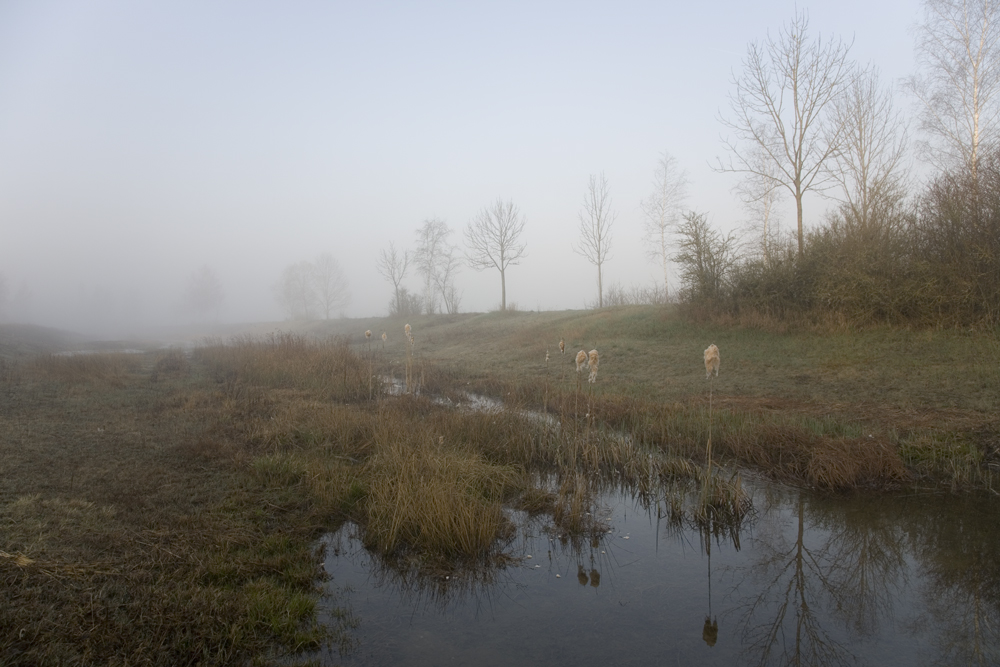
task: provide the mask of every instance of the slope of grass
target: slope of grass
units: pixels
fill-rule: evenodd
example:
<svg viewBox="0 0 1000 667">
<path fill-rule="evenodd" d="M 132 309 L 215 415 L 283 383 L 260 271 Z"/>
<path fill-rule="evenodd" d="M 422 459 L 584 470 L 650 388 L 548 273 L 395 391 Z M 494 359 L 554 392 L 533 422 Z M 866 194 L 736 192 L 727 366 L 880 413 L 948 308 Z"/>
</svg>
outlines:
<svg viewBox="0 0 1000 667">
<path fill-rule="evenodd" d="M 281 325 L 314 337 L 278 333 L 205 346 L 190 357 L 178 350 L 135 355 L 45 356 L 4 362 L 0 376 L 0 590 L 8 604 L 0 607 L 0 664 L 266 664 L 337 639 L 315 623 L 320 535 L 349 519 L 360 525 L 366 545 L 403 567 L 442 569 L 502 564 L 511 529 L 507 509 L 548 514 L 561 531 L 602 534 L 604 529 L 587 518 L 601 485 L 626 485 L 647 502 L 663 503 L 672 518 L 687 511 L 679 498 L 663 494 L 666 484 L 706 490 L 692 520 L 717 522 L 726 511 L 737 522 L 747 508 L 738 477 L 705 470 L 709 385 L 714 388 L 712 422 L 713 461 L 754 467 L 782 479 L 829 489 L 894 488 L 922 480 L 965 488 L 992 485 L 997 459 L 997 338 L 985 333 L 892 330 L 782 333 L 690 323 L 664 308 L 631 308 L 589 312 L 487 314 L 413 318 L 414 367 L 423 395 L 391 396 L 384 375 L 403 376 L 403 320 L 375 319 Z M 470 389 L 501 398 L 508 409 L 486 412 L 450 407 L 427 393 L 466 403 Z M 596 384 L 577 375 L 570 358 L 580 348 L 602 351 Z M 721 348 L 722 370 L 712 385 L 705 380 L 701 351 L 712 342 Z M 521 409 L 547 410 L 548 418 L 524 417 Z M 362 335 L 370 327 L 377 339 L 369 346 Z"/>
<path fill-rule="evenodd" d="M 412 319 L 418 362 L 424 364 L 426 385 L 436 390 L 459 386 L 538 406 L 578 391 L 573 356 L 577 350 L 599 348 L 601 355 L 599 380 L 592 390 L 597 399 L 619 404 L 624 399 L 636 401 L 633 411 L 646 412 L 670 405 L 698 406 L 707 401 L 708 383 L 705 379 L 702 352 L 712 342 L 721 349 L 722 369 L 713 386 L 720 419 L 774 423 L 769 428 L 795 422 L 794 431 L 808 432 L 825 423 L 843 436 L 864 437 L 895 449 L 917 475 L 953 479 L 960 485 L 986 483 L 1000 468 L 1000 345 L 995 331 L 888 329 L 774 332 L 763 329 L 690 322 L 668 307 L 631 307 L 593 311 L 495 313 Z M 390 338 L 382 357 L 389 372 L 394 374 L 403 355 L 400 319 L 372 319 L 319 325 L 357 340 L 365 328 L 388 331 Z M 566 355 L 557 352 L 560 338 L 566 341 Z"/>
</svg>

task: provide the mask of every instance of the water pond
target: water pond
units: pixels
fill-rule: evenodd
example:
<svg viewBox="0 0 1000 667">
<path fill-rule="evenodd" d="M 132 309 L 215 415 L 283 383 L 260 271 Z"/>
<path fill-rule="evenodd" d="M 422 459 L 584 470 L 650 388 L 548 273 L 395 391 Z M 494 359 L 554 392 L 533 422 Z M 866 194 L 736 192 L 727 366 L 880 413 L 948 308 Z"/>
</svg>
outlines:
<svg viewBox="0 0 1000 667">
<path fill-rule="evenodd" d="M 832 498 L 755 481 L 751 487 L 756 514 L 737 532 L 710 533 L 692 523 L 661 519 L 654 503 L 643 503 L 621 489 L 606 492 L 598 503 L 608 531 L 591 538 L 568 538 L 544 520 L 518 516 L 518 534 L 507 548 L 513 559 L 504 567 L 485 572 L 422 576 L 393 569 L 361 547 L 356 526 L 349 524 L 326 538 L 327 604 L 346 611 L 352 626 L 347 645 L 318 656 L 321 664 L 372 665 L 670 665 L 1000 665 L 1000 500 L 995 496 L 930 493 Z"/>
</svg>

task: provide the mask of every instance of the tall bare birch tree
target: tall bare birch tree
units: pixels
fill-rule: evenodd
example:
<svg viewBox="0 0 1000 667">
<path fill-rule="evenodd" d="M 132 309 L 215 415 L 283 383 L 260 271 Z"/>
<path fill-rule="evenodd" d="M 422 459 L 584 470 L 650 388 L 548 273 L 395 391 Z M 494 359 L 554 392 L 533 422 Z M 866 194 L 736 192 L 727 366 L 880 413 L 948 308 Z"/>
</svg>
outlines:
<svg viewBox="0 0 1000 667">
<path fill-rule="evenodd" d="M 496 268 L 500 274 L 501 284 L 501 310 L 506 312 L 506 294 L 505 273 L 508 265 L 517 265 L 525 255 L 526 244 L 519 241 L 525 225 L 525 218 L 511 200 L 505 201 L 498 198 L 493 204 L 481 210 L 466 228 L 465 235 L 468 248 L 466 255 L 469 265 L 476 270 Z"/>
<path fill-rule="evenodd" d="M 599 297 L 598 306 L 603 308 L 603 265 L 610 258 L 611 242 L 611 229 L 618 214 L 611 209 L 612 204 L 607 180 L 603 172 L 600 176 L 590 175 L 583 207 L 579 214 L 580 225 L 578 241 L 573 250 L 583 256 L 597 268 Z"/>
<path fill-rule="evenodd" d="M 921 102 L 920 129 L 932 137 L 921 144 L 922 154 L 933 164 L 941 168 L 964 167 L 976 180 L 979 162 L 984 148 L 997 146 L 997 122 L 1000 115 L 1000 5 L 994 0 L 924 0 L 925 18 L 917 33 L 916 56 L 923 73 L 906 80 L 906 87 Z"/>
<path fill-rule="evenodd" d="M 777 182 L 791 193 L 796 204 L 798 250 L 800 258 L 804 248 L 802 199 L 808 191 L 825 189 L 829 184 L 829 173 L 823 166 L 839 149 L 843 134 L 832 122 L 829 112 L 834 101 L 852 77 L 852 68 L 847 58 L 850 46 L 841 40 L 823 40 L 821 36 L 811 37 L 808 32 L 808 15 L 798 11 L 794 18 L 780 29 L 776 38 L 769 36 L 761 43 L 753 42 L 749 44 L 741 75 L 732 79 L 736 90 L 730 94 L 731 117 L 719 119 L 736 137 L 722 139 L 730 155 L 726 163 L 719 159 L 717 171 L 763 175 L 757 158 L 759 149 L 776 168 Z"/>
<path fill-rule="evenodd" d="M 746 232 L 750 238 L 751 253 L 762 258 L 768 266 L 772 265 L 779 237 L 778 229 L 780 220 L 780 213 L 778 209 L 782 194 L 782 187 L 778 177 L 777 167 L 761 147 L 757 145 L 749 156 L 756 169 L 748 173 L 734 189 L 749 217 L 745 223 Z"/>
<path fill-rule="evenodd" d="M 436 218 L 424 221 L 417 231 L 417 246 L 413 256 L 415 266 L 424 279 L 424 289 L 425 309 L 428 314 L 435 314 L 438 309 L 438 296 L 443 298 L 446 309 L 450 312 L 457 311 L 459 297 L 453 281 L 458 267 L 458 260 L 455 254 L 455 247 L 448 241 L 452 231 L 444 221 Z"/>
<path fill-rule="evenodd" d="M 905 169 L 904 160 L 907 149 L 907 137 L 906 124 L 900 112 L 894 108 L 892 90 L 879 82 L 878 70 L 871 68 L 857 76 L 835 104 L 837 123 L 843 129 L 841 149 L 831 164 L 831 176 L 841 186 L 847 223 L 867 237 L 892 219 L 894 209 L 905 196 Z"/>
<path fill-rule="evenodd" d="M 678 221 L 681 209 L 686 199 L 688 185 L 687 172 L 680 169 L 675 158 L 665 150 L 661 155 L 654 172 L 653 183 L 653 193 L 640 204 L 645 217 L 643 239 L 646 244 L 649 257 L 662 268 L 664 282 L 664 298 L 669 297 L 668 268 L 670 253 L 670 235 Z"/>
</svg>

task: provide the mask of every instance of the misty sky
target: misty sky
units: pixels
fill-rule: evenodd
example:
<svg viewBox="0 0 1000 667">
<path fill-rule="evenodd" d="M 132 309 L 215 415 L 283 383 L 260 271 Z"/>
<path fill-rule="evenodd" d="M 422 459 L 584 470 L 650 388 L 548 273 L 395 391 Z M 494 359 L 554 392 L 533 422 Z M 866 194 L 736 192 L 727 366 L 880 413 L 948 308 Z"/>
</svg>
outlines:
<svg viewBox="0 0 1000 667">
<path fill-rule="evenodd" d="M 442 217 L 455 231 L 454 242 L 475 213 L 498 197 L 513 199 L 526 217 L 527 258 L 508 272 L 508 299 L 523 309 L 580 308 L 596 300 L 596 270 L 572 249 L 589 173 L 606 173 L 618 218 L 604 283 L 651 285 L 659 273 L 643 252 L 640 200 L 648 196 L 658 155 L 667 149 L 690 174 L 689 208 L 705 212 L 720 229 L 734 229 L 744 215 L 731 191 L 737 177 L 714 172 L 710 165 L 724 152 L 718 115 L 727 113 L 732 71 L 739 72 L 748 42 L 762 39 L 793 17 L 795 2 L 461 2 L 449 3 L 315 2 L 0 2 L 0 268 L 8 287 L 8 318 L 95 331 L 101 318 L 121 333 L 185 318 L 176 310 L 188 276 L 206 263 L 220 276 L 226 295 L 222 321 L 282 319 L 271 289 L 285 265 L 329 251 L 337 258 L 352 284 L 348 316 L 385 315 L 392 288 L 374 270 L 377 253 L 391 242 L 412 249 L 417 226 L 427 217 Z M 913 73 L 913 27 L 921 15 L 919 1 L 878 1 L 798 2 L 809 11 L 811 33 L 854 39 L 852 58 L 878 66 L 886 83 Z M 500 303 L 499 274 L 463 268 L 457 279 L 464 311 L 486 311 Z M 806 223 L 818 221 L 829 202 L 807 199 Z M 782 222 L 794 225 L 794 208 L 786 198 Z M 421 281 L 412 274 L 405 283 L 416 291 Z"/>
</svg>

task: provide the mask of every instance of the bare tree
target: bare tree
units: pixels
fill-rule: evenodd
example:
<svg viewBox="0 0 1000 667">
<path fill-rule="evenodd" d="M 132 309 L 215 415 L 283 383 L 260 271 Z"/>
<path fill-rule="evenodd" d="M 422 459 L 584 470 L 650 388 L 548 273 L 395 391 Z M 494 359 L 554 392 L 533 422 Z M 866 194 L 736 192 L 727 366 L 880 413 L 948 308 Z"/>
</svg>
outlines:
<svg viewBox="0 0 1000 667">
<path fill-rule="evenodd" d="M 441 297 L 447 313 L 452 314 L 459 312 L 461 294 L 457 289 L 454 280 L 461 264 L 456 246 L 446 244 L 440 257 L 435 279 L 435 285 Z"/>
<path fill-rule="evenodd" d="M 808 33 L 808 15 L 798 11 L 791 22 L 782 27 L 776 39 L 768 36 L 762 44 L 751 42 L 743 66 L 742 75 L 733 79 L 736 90 L 729 95 L 733 118 L 720 118 L 721 122 L 735 133 L 735 139 L 726 138 L 722 141 L 730 153 L 728 162 L 719 161 L 717 171 L 762 174 L 756 149 L 760 148 L 776 169 L 778 182 L 792 194 L 796 204 L 799 257 L 803 254 L 804 244 L 802 200 L 806 192 L 823 190 L 828 184 L 828 173 L 823 166 L 839 149 L 843 134 L 829 119 L 829 107 L 852 77 L 852 68 L 847 59 L 850 46 L 840 40 L 824 41 L 819 35 L 813 40 Z"/>
<path fill-rule="evenodd" d="M 891 89 L 880 84 L 877 69 L 871 68 L 860 74 L 835 103 L 836 124 L 843 129 L 841 150 L 830 163 L 832 176 L 841 186 L 847 215 L 844 219 L 866 236 L 875 231 L 874 227 L 888 225 L 894 210 L 905 195 L 905 176 L 903 164 L 907 146 L 906 126 L 899 111 L 894 109 Z"/>
<path fill-rule="evenodd" d="M 597 268 L 598 275 L 599 307 L 603 307 L 603 265 L 610 258 L 611 242 L 611 228 L 618 214 L 611 209 L 612 204 L 607 180 L 603 172 L 600 176 L 590 175 L 583 208 L 579 214 L 580 224 L 578 243 L 573 250 L 583 256 Z"/>
<path fill-rule="evenodd" d="M 679 169 L 676 159 L 664 150 L 654 172 L 653 191 L 649 197 L 640 204 L 645 217 L 644 238 L 649 256 L 662 267 L 664 282 L 664 298 L 669 297 L 668 267 L 670 252 L 669 242 L 671 230 L 676 226 L 681 209 L 686 199 L 688 183 L 686 171 Z"/>
<path fill-rule="evenodd" d="M 332 313 L 338 309 L 342 308 L 350 302 L 349 282 L 343 274 L 337 261 L 329 252 L 319 255 L 313 264 L 310 277 L 313 282 L 317 304 L 325 319 L 330 319 Z"/>
<path fill-rule="evenodd" d="M 428 314 L 434 314 L 438 311 L 439 296 L 445 299 L 445 305 L 450 311 L 452 307 L 457 307 L 457 294 L 453 284 L 454 276 L 457 271 L 458 261 L 455 247 L 447 241 L 452 232 L 445 222 L 439 219 L 428 219 L 417 229 L 417 247 L 412 258 L 418 271 L 424 277 L 424 289 L 425 309 Z"/>
<path fill-rule="evenodd" d="M 925 20 L 917 31 L 916 58 L 925 73 L 908 78 L 905 85 L 921 104 L 920 129 L 932 136 L 933 140 L 922 144 L 922 154 L 940 168 L 950 168 L 960 165 L 976 178 L 979 163 L 984 148 L 996 146 L 998 116 L 1000 112 L 1000 6 L 993 0 L 924 0 Z"/>
<path fill-rule="evenodd" d="M 505 273 L 508 265 L 517 265 L 525 255 L 526 244 L 519 242 L 526 220 L 511 200 L 505 201 L 499 198 L 492 204 L 482 209 L 466 228 L 465 235 L 468 248 L 466 255 L 469 265 L 476 270 L 495 268 L 499 271 L 501 280 L 501 310 L 506 312 L 506 292 Z"/>
<path fill-rule="evenodd" d="M 705 214 L 690 211 L 683 216 L 678 226 L 678 251 L 674 256 L 674 261 L 679 265 L 681 282 L 684 286 L 684 298 L 692 302 L 717 301 L 723 296 L 732 269 L 736 262 L 735 247 L 735 239 L 732 233 L 723 235 L 711 227 Z"/>
<path fill-rule="evenodd" d="M 409 266 L 410 257 L 407 250 L 400 254 L 391 241 L 388 250 L 384 249 L 380 252 L 380 256 L 376 264 L 377 271 L 387 280 L 393 284 L 394 290 L 394 300 L 390 310 L 392 314 L 408 314 L 403 312 L 403 302 L 401 298 L 401 285 Z"/>
<path fill-rule="evenodd" d="M 225 299 L 224 290 L 216 272 L 208 266 L 204 265 L 193 272 L 188 278 L 182 298 L 182 307 L 188 313 L 197 317 L 218 317 L 219 311 Z"/>
<path fill-rule="evenodd" d="M 276 298 L 290 319 L 311 319 L 317 304 L 317 296 L 312 275 L 315 270 L 313 264 L 307 261 L 302 261 L 287 266 L 273 288 Z"/>
<path fill-rule="evenodd" d="M 734 188 L 748 215 L 745 231 L 750 238 L 749 244 L 752 255 L 761 257 L 768 266 L 772 265 L 773 257 L 778 243 L 780 215 L 777 205 L 781 202 L 782 187 L 778 179 L 777 167 L 762 147 L 757 146 L 747 155 L 756 169 L 746 174 L 739 184 Z"/>
</svg>

